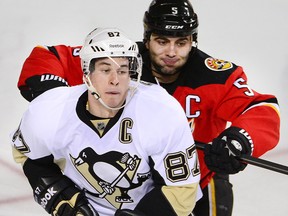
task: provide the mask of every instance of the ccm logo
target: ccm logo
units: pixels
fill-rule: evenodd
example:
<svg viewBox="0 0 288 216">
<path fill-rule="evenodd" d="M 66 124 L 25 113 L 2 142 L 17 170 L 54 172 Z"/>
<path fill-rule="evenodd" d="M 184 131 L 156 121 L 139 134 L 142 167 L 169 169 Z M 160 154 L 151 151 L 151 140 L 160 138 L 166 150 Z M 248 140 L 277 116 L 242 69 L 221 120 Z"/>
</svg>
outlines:
<svg viewBox="0 0 288 216">
<path fill-rule="evenodd" d="M 169 29 L 167 30 L 171 29 L 175 30 L 176 29 L 183 29 L 184 28 L 183 24 L 182 26 L 176 25 L 167 25 L 166 24 L 165 29 Z"/>
</svg>

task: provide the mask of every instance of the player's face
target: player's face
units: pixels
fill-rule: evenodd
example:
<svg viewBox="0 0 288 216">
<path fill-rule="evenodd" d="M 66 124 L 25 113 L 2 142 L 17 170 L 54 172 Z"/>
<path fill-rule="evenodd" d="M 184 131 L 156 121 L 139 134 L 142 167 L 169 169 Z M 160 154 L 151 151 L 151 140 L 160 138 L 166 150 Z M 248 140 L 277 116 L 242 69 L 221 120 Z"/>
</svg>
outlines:
<svg viewBox="0 0 288 216">
<path fill-rule="evenodd" d="M 109 106 L 114 108 L 119 107 L 122 105 L 126 98 L 129 86 L 130 79 L 129 70 L 129 62 L 127 58 L 119 57 L 115 58 L 105 58 L 96 60 L 95 65 L 95 70 L 90 74 L 90 78 L 93 85 L 96 89 L 100 95 L 105 104 Z"/>
<path fill-rule="evenodd" d="M 152 66 L 153 71 L 162 75 L 173 75 L 179 72 L 181 68 L 186 62 L 188 58 L 190 51 L 192 47 L 192 36 L 180 37 L 170 37 L 152 34 L 149 41 L 146 43 L 146 47 L 149 49 Z"/>
</svg>

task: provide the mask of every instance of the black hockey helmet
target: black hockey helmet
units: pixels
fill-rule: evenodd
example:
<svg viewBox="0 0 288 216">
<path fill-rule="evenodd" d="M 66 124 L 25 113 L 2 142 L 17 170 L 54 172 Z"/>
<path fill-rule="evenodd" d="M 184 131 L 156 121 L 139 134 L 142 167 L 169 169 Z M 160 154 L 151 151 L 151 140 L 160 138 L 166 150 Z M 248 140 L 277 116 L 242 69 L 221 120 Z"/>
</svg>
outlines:
<svg viewBox="0 0 288 216">
<path fill-rule="evenodd" d="M 150 5 L 147 11 L 145 12 L 143 20 L 144 24 L 144 42 L 150 39 L 151 33 L 155 33 L 161 35 L 168 36 L 172 36 L 179 37 L 191 35 L 193 36 L 193 40 L 197 45 L 197 34 L 198 20 L 197 15 L 194 11 L 192 6 L 189 0 L 153 0 Z"/>
</svg>

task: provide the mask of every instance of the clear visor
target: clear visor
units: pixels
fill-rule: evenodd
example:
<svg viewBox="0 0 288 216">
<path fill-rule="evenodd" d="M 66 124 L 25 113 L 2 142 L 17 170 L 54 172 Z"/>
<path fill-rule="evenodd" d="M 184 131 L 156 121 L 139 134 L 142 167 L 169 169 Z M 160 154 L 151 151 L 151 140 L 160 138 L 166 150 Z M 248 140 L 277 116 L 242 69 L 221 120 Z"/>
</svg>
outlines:
<svg viewBox="0 0 288 216">
<path fill-rule="evenodd" d="M 91 73 L 95 71 L 99 71 L 106 72 L 115 71 L 119 74 L 128 74 L 132 77 L 134 78 L 140 75 L 141 77 L 142 65 L 142 59 L 140 55 L 135 57 L 133 56 L 110 56 L 98 58 L 91 59 L 90 63 L 89 64 L 89 72 Z"/>
</svg>

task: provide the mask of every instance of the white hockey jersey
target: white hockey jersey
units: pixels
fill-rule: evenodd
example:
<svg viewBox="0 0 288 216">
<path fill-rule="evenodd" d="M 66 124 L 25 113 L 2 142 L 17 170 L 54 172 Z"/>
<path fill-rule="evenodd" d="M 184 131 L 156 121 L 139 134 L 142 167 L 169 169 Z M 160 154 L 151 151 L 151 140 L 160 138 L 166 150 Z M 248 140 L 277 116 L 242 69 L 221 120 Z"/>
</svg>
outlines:
<svg viewBox="0 0 288 216">
<path fill-rule="evenodd" d="M 90 202 L 101 215 L 114 215 L 115 209 L 122 208 L 134 209 L 143 196 L 151 190 L 158 184 L 163 184 L 167 186 L 180 186 L 199 182 L 200 178 L 198 160 L 196 150 L 186 117 L 180 104 L 161 87 L 157 85 L 141 83 L 133 97 L 125 107 L 119 111 L 115 117 L 110 120 L 102 136 L 88 118 L 85 107 L 87 100 L 87 89 L 85 85 L 70 87 L 60 87 L 47 91 L 32 101 L 23 116 L 18 132 L 19 136 L 13 142 L 14 147 L 31 159 L 38 159 L 52 154 L 55 161 L 66 175 L 80 187 L 86 190 Z M 152 175 L 156 177 L 152 181 Z"/>
</svg>

